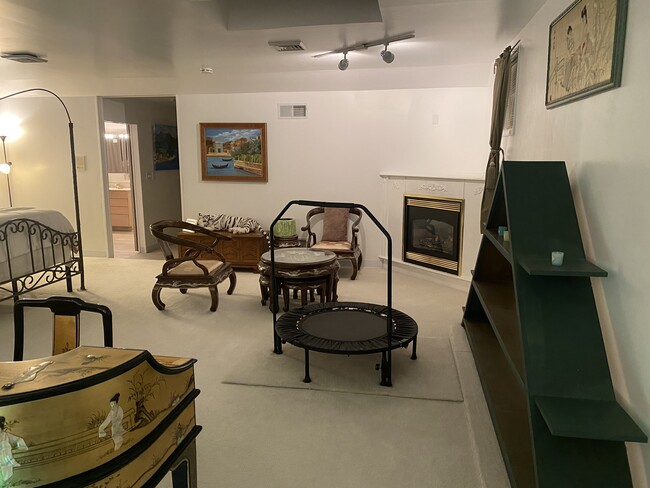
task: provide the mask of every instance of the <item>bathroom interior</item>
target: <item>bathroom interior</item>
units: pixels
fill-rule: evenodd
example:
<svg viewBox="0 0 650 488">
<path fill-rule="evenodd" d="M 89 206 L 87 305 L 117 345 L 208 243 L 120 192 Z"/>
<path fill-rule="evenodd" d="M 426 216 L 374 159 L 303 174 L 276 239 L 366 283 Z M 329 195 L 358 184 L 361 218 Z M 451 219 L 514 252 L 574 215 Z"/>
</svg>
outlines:
<svg viewBox="0 0 650 488">
<path fill-rule="evenodd" d="M 121 123 L 105 122 L 105 141 L 109 189 L 110 215 L 112 234 L 114 257 L 130 257 L 138 253 L 133 191 L 132 153 L 129 125 Z"/>
</svg>

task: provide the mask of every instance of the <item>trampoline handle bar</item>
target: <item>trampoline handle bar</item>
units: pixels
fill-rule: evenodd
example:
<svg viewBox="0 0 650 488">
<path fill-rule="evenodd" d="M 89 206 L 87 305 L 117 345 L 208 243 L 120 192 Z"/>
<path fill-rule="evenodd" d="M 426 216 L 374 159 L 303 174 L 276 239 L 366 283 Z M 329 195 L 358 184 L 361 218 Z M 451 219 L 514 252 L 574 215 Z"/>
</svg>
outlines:
<svg viewBox="0 0 650 488">
<path fill-rule="evenodd" d="M 272 297 L 276 297 L 275 282 L 274 236 L 273 231 L 275 225 L 283 216 L 289 208 L 294 205 L 318 207 L 353 208 L 359 208 L 363 210 L 384 235 L 387 240 L 387 316 L 387 323 L 388 371 L 388 377 L 390 377 L 391 359 L 390 348 L 392 341 L 392 240 L 390 234 L 369 210 L 363 204 L 340 202 L 329 202 L 306 200 L 290 200 L 272 222 L 270 228 L 270 233 L 271 281 L 270 279 Z M 273 307 L 273 322 L 275 345 L 275 352 L 281 351 L 281 347 L 279 338 L 275 337 L 276 315 L 275 307 Z"/>
</svg>

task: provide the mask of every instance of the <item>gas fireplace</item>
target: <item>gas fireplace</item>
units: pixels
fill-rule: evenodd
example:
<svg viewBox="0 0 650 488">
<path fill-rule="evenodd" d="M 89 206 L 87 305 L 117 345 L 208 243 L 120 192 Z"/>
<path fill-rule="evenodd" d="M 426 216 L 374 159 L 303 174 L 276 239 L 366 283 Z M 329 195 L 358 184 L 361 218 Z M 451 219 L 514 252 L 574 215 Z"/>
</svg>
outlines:
<svg viewBox="0 0 650 488">
<path fill-rule="evenodd" d="M 457 275 L 461 275 L 461 263 L 463 212 L 463 200 L 447 198 L 410 195 L 404 195 L 403 243 L 403 261 Z"/>
</svg>

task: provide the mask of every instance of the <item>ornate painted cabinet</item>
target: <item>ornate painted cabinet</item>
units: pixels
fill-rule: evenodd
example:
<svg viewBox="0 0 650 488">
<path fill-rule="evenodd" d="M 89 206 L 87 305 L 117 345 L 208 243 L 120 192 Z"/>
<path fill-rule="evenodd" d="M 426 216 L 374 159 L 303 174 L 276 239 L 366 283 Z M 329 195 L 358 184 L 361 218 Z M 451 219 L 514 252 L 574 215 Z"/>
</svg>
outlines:
<svg viewBox="0 0 650 488">
<path fill-rule="evenodd" d="M 3 429 L 0 435 L 0 487 L 89 487 L 98 488 L 155 487 L 169 470 L 173 471 L 174 486 L 196 486 L 195 439 L 201 429 L 196 423 L 194 401 L 199 393 L 194 384 L 193 359 L 153 356 L 148 351 L 81 346 L 71 351 L 51 357 L 25 361 L 0 363 L 0 423 Z"/>
</svg>

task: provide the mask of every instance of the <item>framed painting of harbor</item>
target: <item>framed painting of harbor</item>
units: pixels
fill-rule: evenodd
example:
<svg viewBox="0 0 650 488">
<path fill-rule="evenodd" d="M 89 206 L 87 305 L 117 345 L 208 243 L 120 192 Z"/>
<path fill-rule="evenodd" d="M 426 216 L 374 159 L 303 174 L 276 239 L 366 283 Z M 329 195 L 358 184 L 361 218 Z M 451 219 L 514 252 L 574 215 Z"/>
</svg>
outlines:
<svg viewBox="0 0 650 488">
<path fill-rule="evenodd" d="M 257 182 L 268 182 L 267 161 L 266 123 L 200 123 L 201 157 L 202 180 Z"/>
<path fill-rule="evenodd" d="M 600 0 L 592 2 L 585 0 L 576 0 L 558 17 L 550 24 L 545 107 L 550 108 L 595 94 L 621 85 L 623 53 L 628 0 Z"/>
</svg>

